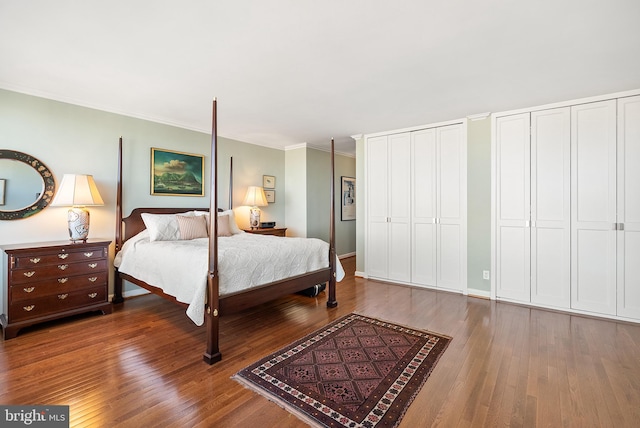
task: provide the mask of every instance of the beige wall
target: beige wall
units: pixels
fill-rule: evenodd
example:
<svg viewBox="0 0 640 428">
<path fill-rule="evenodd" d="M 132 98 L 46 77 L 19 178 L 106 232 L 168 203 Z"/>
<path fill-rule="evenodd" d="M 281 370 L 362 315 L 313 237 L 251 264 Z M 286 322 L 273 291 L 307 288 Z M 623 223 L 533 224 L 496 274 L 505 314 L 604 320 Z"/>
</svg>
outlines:
<svg viewBox="0 0 640 428">
<path fill-rule="evenodd" d="M 467 210 L 467 288 L 490 292 L 490 280 L 484 280 L 482 276 L 483 270 L 490 271 L 491 265 L 491 132 L 491 121 L 489 116 L 482 120 L 468 121 L 467 132 Z"/>
<path fill-rule="evenodd" d="M 329 237 L 329 213 L 328 208 L 330 200 L 329 187 L 330 181 L 330 152 L 313 149 L 307 149 L 307 225 L 307 236 L 318 238 L 328 241 Z M 353 254 L 356 250 L 356 221 L 341 221 L 341 176 L 355 177 L 355 158 L 347 156 L 335 155 L 335 175 L 334 179 L 335 193 L 336 250 L 338 255 Z M 356 195 L 358 190 L 356 181 Z"/>
<path fill-rule="evenodd" d="M 286 170 L 285 187 L 285 205 L 287 216 L 286 218 L 287 234 L 289 236 L 307 237 L 307 209 L 306 200 L 307 196 L 306 157 L 306 148 L 302 147 L 293 149 L 289 149 L 285 151 L 285 166 Z"/>
</svg>

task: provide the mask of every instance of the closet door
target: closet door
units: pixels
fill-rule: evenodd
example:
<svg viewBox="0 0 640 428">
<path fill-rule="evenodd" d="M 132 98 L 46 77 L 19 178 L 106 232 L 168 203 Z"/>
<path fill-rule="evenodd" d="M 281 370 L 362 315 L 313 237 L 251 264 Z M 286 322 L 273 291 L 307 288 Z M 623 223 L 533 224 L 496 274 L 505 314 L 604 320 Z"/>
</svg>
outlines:
<svg viewBox="0 0 640 428">
<path fill-rule="evenodd" d="M 388 148 L 389 212 L 389 245 L 388 249 L 389 267 L 389 273 L 388 278 L 392 280 L 409 282 L 411 278 L 411 231 L 410 218 L 411 196 L 411 174 L 410 170 L 411 142 L 409 133 L 402 133 L 388 136 Z"/>
<path fill-rule="evenodd" d="M 618 99 L 618 102 L 618 207 L 618 223 L 623 225 L 617 233 L 617 260 L 618 264 L 617 275 L 617 313 L 621 316 L 640 319 L 640 96 Z"/>
<path fill-rule="evenodd" d="M 381 137 L 368 138 L 366 143 L 367 175 L 367 235 L 366 268 L 367 274 L 372 277 L 388 278 L 389 272 L 388 263 L 389 235 L 388 210 L 389 204 L 388 197 L 389 191 L 388 146 L 388 136 L 379 136 Z"/>
<path fill-rule="evenodd" d="M 436 129 L 428 129 L 411 133 L 411 156 L 412 184 L 412 269 L 411 282 L 420 285 L 436 286 L 436 139 Z"/>
<path fill-rule="evenodd" d="M 571 107 L 572 199 L 571 253 L 572 260 L 571 285 L 571 305 L 573 309 L 616 315 L 616 233 L 614 229 L 616 221 L 616 99 Z"/>
<path fill-rule="evenodd" d="M 436 214 L 437 248 L 437 286 L 460 291 L 464 288 L 466 273 L 466 181 L 466 145 L 461 124 L 436 128 L 437 190 Z"/>
<path fill-rule="evenodd" d="M 529 113 L 496 118 L 496 177 L 498 185 L 496 192 L 496 297 L 530 302 L 530 145 L 530 117 Z"/>
<path fill-rule="evenodd" d="M 538 304 L 563 308 L 570 308 L 571 243 L 570 238 L 571 203 L 570 192 L 570 107 L 557 109 L 531 112 L 531 302 Z"/>
</svg>

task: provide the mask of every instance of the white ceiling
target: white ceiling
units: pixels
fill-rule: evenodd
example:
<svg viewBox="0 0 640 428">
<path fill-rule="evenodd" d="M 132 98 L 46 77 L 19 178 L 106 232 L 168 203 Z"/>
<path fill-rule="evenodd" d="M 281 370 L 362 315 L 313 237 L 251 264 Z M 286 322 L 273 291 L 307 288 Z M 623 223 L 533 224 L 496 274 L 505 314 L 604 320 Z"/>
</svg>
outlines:
<svg viewBox="0 0 640 428">
<path fill-rule="evenodd" d="M 433 123 L 485 112 L 494 112 L 640 88 L 640 0 L 482 0 L 323 0 L 173 0 L 0 0 L 0 88 L 8 89 L 198 130 L 210 133 L 211 100 L 218 97 L 219 135 L 237 140 L 278 148 L 304 143 L 322 148 L 334 136 L 339 151 L 354 152 L 353 135 Z"/>
</svg>

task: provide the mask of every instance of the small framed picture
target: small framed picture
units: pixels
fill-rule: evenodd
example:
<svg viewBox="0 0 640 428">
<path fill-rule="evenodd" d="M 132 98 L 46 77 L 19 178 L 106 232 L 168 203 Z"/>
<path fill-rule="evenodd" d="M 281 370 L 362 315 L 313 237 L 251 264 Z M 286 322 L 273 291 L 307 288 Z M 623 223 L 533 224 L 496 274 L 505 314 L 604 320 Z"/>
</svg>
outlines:
<svg viewBox="0 0 640 428">
<path fill-rule="evenodd" d="M 275 201 L 275 190 L 264 190 L 265 196 L 268 203 L 274 203 Z"/>
<path fill-rule="evenodd" d="M 275 185 L 276 181 L 275 176 L 265 175 L 263 175 L 263 188 L 266 189 L 275 189 Z"/>
<path fill-rule="evenodd" d="M 341 176 L 341 190 L 342 194 L 341 201 L 341 221 L 348 221 L 356 219 L 356 201 L 355 197 L 356 185 L 356 179 L 352 177 Z"/>
</svg>

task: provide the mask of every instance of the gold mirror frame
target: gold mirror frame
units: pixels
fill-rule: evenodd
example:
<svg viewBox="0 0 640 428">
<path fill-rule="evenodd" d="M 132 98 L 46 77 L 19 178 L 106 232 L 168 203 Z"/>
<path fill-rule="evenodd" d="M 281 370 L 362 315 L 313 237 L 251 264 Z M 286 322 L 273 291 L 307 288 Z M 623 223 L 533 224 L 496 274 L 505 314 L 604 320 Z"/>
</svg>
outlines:
<svg viewBox="0 0 640 428">
<path fill-rule="evenodd" d="M 44 164 L 34 157 L 24 153 L 12 150 L 0 149 L 0 159 L 16 160 L 24 163 L 31 167 L 42 177 L 44 184 L 44 189 L 41 195 L 33 204 L 21 209 L 13 211 L 0 211 L 0 220 L 14 220 L 27 218 L 38 213 L 48 205 L 49 205 L 54 195 L 55 189 L 55 181 L 51 172 Z"/>
</svg>

